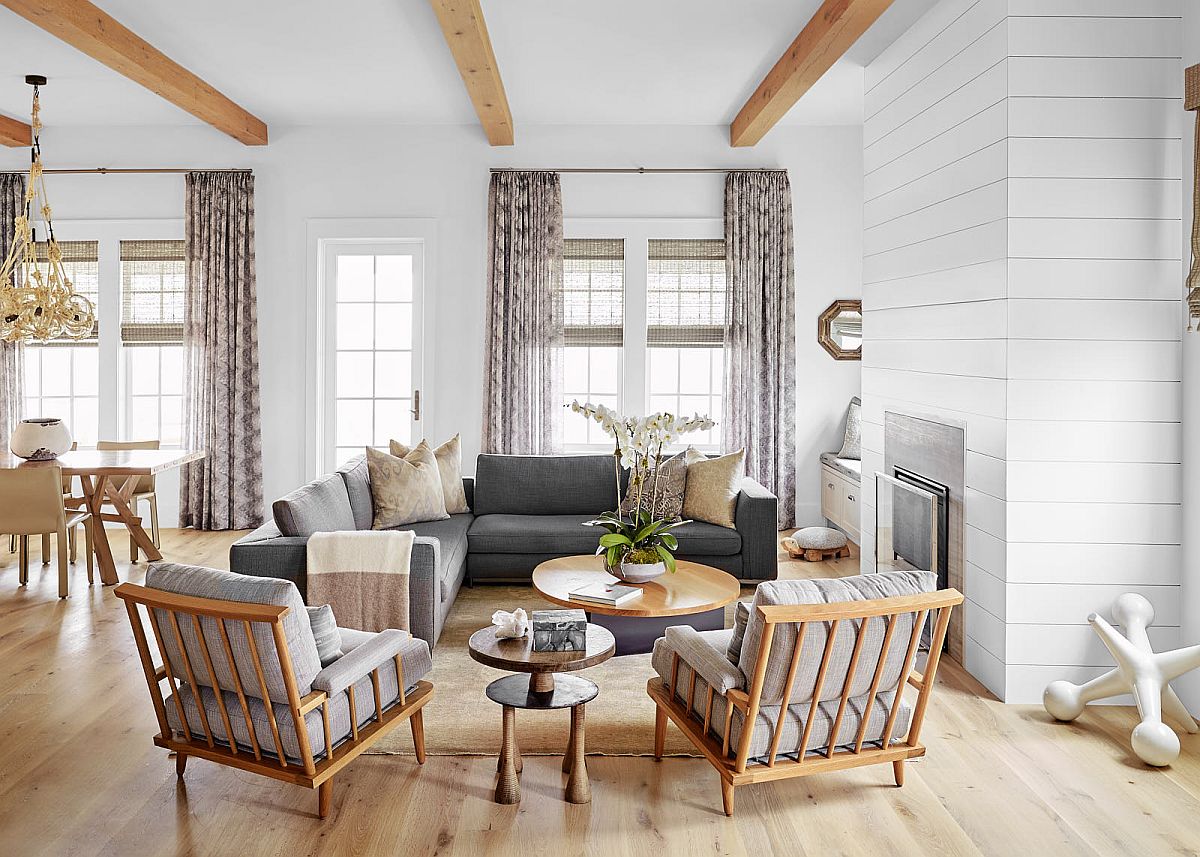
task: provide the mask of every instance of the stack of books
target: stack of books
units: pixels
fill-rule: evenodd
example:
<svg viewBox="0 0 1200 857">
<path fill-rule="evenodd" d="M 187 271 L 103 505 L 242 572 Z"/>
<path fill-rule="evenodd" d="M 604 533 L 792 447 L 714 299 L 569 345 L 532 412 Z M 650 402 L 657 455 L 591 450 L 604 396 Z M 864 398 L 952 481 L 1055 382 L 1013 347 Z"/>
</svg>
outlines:
<svg viewBox="0 0 1200 857">
<path fill-rule="evenodd" d="M 641 590 L 636 587 L 618 584 L 594 583 L 569 593 L 570 600 L 615 607 L 634 599 L 641 595 Z"/>
</svg>

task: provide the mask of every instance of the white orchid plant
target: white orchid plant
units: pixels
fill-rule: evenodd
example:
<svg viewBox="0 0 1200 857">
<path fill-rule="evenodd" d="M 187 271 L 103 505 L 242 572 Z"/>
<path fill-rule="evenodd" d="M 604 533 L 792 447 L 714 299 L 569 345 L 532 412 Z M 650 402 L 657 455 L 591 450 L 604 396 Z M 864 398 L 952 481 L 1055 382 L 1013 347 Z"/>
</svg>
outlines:
<svg viewBox="0 0 1200 857">
<path fill-rule="evenodd" d="M 604 405 L 576 402 L 566 406 L 573 412 L 595 421 L 614 442 L 614 465 L 617 493 L 617 509 L 586 523 L 608 530 L 600 539 L 596 554 L 603 554 L 610 569 L 621 562 L 640 563 L 663 562 L 670 571 L 675 571 L 674 551 L 678 548 L 677 538 L 670 531 L 688 522 L 654 519 L 653 510 L 659 508 L 661 466 L 663 462 L 663 451 L 690 432 L 710 430 L 716 424 L 707 416 L 695 415 L 688 417 L 662 412 L 640 417 L 624 417 Z M 629 470 L 628 496 L 633 499 L 632 508 L 627 519 L 622 513 L 622 469 Z"/>
</svg>

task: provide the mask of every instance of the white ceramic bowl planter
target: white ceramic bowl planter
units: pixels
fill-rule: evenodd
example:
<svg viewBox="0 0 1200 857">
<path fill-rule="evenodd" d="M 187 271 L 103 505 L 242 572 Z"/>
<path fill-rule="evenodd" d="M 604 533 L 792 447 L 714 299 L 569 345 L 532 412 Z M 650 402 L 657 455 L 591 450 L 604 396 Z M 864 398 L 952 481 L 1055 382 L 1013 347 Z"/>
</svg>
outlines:
<svg viewBox="0 0 1200 857">
<path fill-rule="evenodd" d="M 38 417 L 23 420 L 14 428 L 10 440 L 10 449 L 15 456 L 28 460 L 51 460 L 71 449 L 72 437 L 67 425 L 59 418 Z"/>
</svg>

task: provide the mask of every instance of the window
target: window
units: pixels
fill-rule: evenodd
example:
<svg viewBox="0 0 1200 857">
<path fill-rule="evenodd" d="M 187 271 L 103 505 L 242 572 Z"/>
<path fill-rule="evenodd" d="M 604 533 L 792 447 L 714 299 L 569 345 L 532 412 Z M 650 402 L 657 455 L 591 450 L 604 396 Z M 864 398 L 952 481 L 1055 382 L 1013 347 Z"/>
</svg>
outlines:
<svg viewBox="0 0 1200 857">
<path fill-rule="evenodd" d="M 42 344 L 27 345 L 24 350 L 25 416 L 57 416 L 66 420 L 80 446 L 94 445 L 99 433 L 100 413 L 98 342 L 101 317 L 97 311 L 97 321 L 91 335 L 81 340 L 64 337 Z M 86 296 L 99 307 L 99 254 L 97 241 L 59 241 L 64 271 L 77 292 Z M 45 261 L 46 244 L 41 241 L 34 247 L 40 261 Z"/>
<path fill-rule="evenodd" d="M 725 247 L 721 239 L 650 239 L 648 243 L 647 282 L 648 409 L 652 412 L 665 411 L 679 415 L 697 413 L 710 415 L 719 425 L 722 418 L 723 388 L 723 343 L 726 315 Z M 719 445 L 720 428 L 689 436 L 687 442 L 703 447 L 715 448 Z"/>
<path fill-rule="evenodd" d="M 567 239 L 564 243 L 563 291 L 564 297 L 564 324 L 563 391 L 566 404 L 576 399 L 619 408 L 622 369 L 621 358 L 624 335 L 624 243 L 622 239 Z M 598 424 L 577 418 L 564 421 L 564 442 L 569 447 L 606 444 L 606 439 Z"/>
<path fill-rule="evenodd" d="M 184 358 L 183 341 L 185 265 L 184 242 L 175 240 L 120 241 L 121 295 L 121 341 L 124 366 L 124 417 L 121 422 L 122 439 L 160 439 L 163 446 L 182 446 Z"/>
<path fill-rule="evenodd" d="M 334 467 L 359 454 L 367 446 L 386 447 L 391 439 L 410 445 L 420 436 L 414 426 L 419 419 L 419 392 L 416 388 L 419 322 L 417 299 L 422 260 L 421 244 L 335 246 L 329 254 L 329 279 L 333 310 L 331 388 L 332 426 L 326 456 L 332 454 Z"/>
</svg>

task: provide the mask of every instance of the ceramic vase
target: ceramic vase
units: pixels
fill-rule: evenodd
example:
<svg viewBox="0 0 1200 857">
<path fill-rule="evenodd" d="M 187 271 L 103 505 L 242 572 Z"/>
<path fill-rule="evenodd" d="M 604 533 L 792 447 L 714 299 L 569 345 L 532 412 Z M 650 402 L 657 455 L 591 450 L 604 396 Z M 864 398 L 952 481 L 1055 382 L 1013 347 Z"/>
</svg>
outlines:
<svg viewBox="0 0 1200 857">
<path fill-rule="evenodd" d="M 17 457 L 34 461 L 55 459 L 59 455 L 70 450 L 72 442 L 72 435 L 62 419 L 39 417 L 22 420 L 13 430 L 10 440 L 10 450 Z"/>
<path fill-rule="evenodd" d="M 644 583 L 655 579 L 665 573 L 667 569 L 664 562 L 660 561 L 655 563 L 631 563 L 621 562 L 610 570 L 612 574 L 627 583 Z"/>
</svg>

